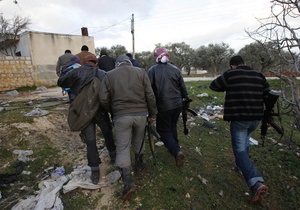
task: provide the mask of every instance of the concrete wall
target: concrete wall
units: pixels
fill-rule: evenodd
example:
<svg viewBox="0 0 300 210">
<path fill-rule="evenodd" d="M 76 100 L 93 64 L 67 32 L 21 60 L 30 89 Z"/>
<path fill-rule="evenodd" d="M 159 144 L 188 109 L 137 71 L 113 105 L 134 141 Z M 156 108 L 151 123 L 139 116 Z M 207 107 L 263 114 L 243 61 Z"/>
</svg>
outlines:
<svg viewBox="0 0 300 210">
<path fill-rule="evenodd" d="M 30 32 L 25 32 L 20 35 L 20 40 L 17 47 L 17 52 L 20 51 L 22 56 L 30 56 L 32 59 L 32 63 L 34 66 L 39 65 L 56 65 L 57 60 L 60 55 L 64 54 L 64 51 L 67 49 L 71 50 L 72 54 L 76 54 L 80 52 L 82 45 L 87 45 L 90 52 L 95 53 L 94 38 L 89 36 L 74 35 L 62 34 L 56 34 L 50 33 L 38 32 L 28 31 Z M 55 67 L 53 70 L 55 71 Z"/>
</svg>

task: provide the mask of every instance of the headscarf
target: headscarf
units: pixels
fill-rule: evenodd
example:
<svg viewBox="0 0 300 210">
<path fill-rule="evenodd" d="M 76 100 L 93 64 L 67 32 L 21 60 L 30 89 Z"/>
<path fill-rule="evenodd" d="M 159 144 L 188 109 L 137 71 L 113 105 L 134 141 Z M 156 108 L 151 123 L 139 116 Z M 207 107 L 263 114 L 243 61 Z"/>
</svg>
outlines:
<svg viewBox="0 0 300 210">
<path fill-rule="evenodd" d="M 89 54 L 87 55 L 83 58 L 83 62 L 84 66 L 86 64 L 91 65 L 95 67 L 96 66 L 98 61 L 95 55 L 93 54 Z"/>
<path fill-rule="evenodd" d="M 156 61 L 157 63 L 161 62 L 162 63 L 166 63 L 170 60 L 168 59 L 170 55 L 169 54 L 167 49 L 165 48 L 156 48 L 154 52 L 154 57 L 155 55 Z"/>
</svg>

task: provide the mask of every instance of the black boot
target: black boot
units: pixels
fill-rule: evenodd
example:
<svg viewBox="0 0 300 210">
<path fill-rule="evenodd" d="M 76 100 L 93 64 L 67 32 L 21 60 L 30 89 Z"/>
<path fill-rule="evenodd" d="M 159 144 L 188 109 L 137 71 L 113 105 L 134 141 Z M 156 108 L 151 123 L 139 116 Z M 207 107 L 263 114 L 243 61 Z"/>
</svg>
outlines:
<svg viewBox="0 0 300 210">
<path fill-rule="evenodd" d="M 92 183 L 96 185 L 97 184 L 98 184 L 100 176 L 100 170 L 99 169 L 97 170 L 92 170 L 91 177 Z"/>
<path fill-rule="evenodd" d="M 135 154 L 135 160 L 134 171 L 137 173 L 142 173 L 146 171 L 147 166 L 146 162 L 143 158 L 143 154 Z"/>
<path fill-rule="evenodd" d="M 131 174 L 131 167 L 123 167 L 125 168 L 121 168 L 121 174 L 124 186 L 124 189 L 122 195 L 122 199 L 124 200 L 129 200 L 132 194 L 135 190 L 135 186 L 132 181 Z"/>
<path fill-rule="evenodd" d="M 116 150 L 113 150 L 115 151 L 109 152 L 110 160 L 110 162 L 111 164 L 115 164 L 116 158 Z"/>
</svg>

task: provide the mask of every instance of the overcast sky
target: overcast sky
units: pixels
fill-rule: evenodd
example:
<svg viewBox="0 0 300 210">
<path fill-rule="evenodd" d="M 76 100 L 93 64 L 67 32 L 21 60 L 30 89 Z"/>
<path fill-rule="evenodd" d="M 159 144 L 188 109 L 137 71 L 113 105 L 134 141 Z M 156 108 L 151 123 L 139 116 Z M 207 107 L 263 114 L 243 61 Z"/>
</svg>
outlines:
<svg viewBox="0 0 300 210">
<path fill-rule="evenodd" d="M 135 44 L 135 52 L 149 51 L 153 51 L 157 43 L 165 44 L 179 42 L 184 42 L 195 49 L 203 45 L 214 44 L 224 42 L 237 51 L 245 45 L 253 41 L 246 36 L 245 29 L 252 30 L 257 28 L 259 24 L 256 18 L 262 18 L 267 17 L 270 13 L 271 0 L 229 0 L 225 1 L 215 0 L 104 0 L 17 0 L 17 4 L 14 3 L 15 0 L 0 0 L 0 12 L 6 18 L 10 18 L 16 15 L 30 18 L 32 24 L 29 26 L 29 30 L 43 32 L 79 35 L 81 34 L 81 27 L 88 27 L 89 35 L 94 37 L 95 41 L 95 47 L 110 47 L 118 44 L 125 46 L 128 51 L 132 52 L 132 41 L 131 26 L 132 14 L 134 14 Z"/>
</svg>

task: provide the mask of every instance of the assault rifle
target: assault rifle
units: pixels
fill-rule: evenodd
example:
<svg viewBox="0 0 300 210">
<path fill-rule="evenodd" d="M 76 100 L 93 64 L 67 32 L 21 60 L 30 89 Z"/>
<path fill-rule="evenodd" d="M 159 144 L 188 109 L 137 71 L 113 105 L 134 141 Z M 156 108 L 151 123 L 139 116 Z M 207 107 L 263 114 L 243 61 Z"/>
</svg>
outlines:
<svg viewBox="0 0 300 210">
<path fill-rule="evenodd" d="M 188 112 L 192 114 L 193 116 L 197 116 L 198 114 L 193 110 L 189 108 L 189 105 L 191 101 L 192 103 L 192 99 L 183 99 L 182 113 L 182 117 L 184 129 L 184 134 L 187 135 L 188 135 L 189 131 L 189 129 L 188 129 L 186 124 L 187 122 L 187 114 Z"/>
<path fill-rule="evenodd" d="M 278 113 L 275 113 L 274 111 L 274 107 L 279 97 L 279 94 L 275 93 L 274 91 L 270 91 L 268 97 L 265 101 L 265 108 L 261 126 L 261 136 L 263 143 L 262 141 L 262 146 L 264 146 L 265 138 L 267 131 L 269 127 L 273 127 L 277 132 L 277 133 L 281 135 L 281 138 L 284 134 L 284 132 L 283 128 L 274 123 L 274 119 L 273 116 L 277 116 L 280 117 L 279 108 L 278 109 Z"/>
<path fill-rule="evenodd" d="M 156 165 L 156 159 L 154 147 L 155 147 L 154 138 L 152 137 L 154 137 L 158 140 L 160 140 L 161 137 L 160 136 L 156 130 L 156 129 L 153 124 L 153 123 L 148 122 L 148 123 L 146 127 L 148 135 L 149 142 L 150 148 L 152 155 L 152 156 L 154 160 L 154 165 Z"/>
</svg>

